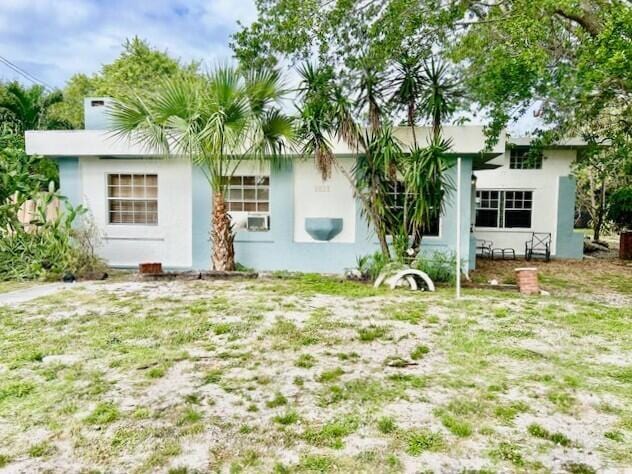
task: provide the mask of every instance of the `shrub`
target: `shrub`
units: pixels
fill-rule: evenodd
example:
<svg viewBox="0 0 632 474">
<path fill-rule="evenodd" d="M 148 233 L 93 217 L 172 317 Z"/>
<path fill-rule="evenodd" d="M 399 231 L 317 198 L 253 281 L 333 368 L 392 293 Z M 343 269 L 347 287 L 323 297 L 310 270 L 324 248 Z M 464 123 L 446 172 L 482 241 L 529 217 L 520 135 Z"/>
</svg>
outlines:
<svg viewBox="0 0 632 474">
<path fill-rule="evenodd" d="M 80 275 L 105 270 L 105 264 L 96 256 L 95 251 L 99 238 L 97 228 L 89 217 L 78 219 L 87 213 L 83 206 L 73 207 L 56 192 L 52 190 L 38 195 L 35 217 L 28 225 L 17 224 L 11 227 L 0 225 L 0 280 L 58 279 L 66 273 Z M 65 208 L 54 220 L 47 216 L 47 208 L 56 199 L 65 204 Z M 14 212 L 18 212 L 17 207 Z"/>
<path fill-rule="evenodd" d="M 414 262 L 412 262 L 411 267 L 419 270 L 427 274 L 433 282 L 454 283 L 456 275 L 455 266 L 456 268 L 456 256 L 452 253 L 447 253 L 439 251 L 436 251 L 431 254 L 426 256 L 420 254 Z"/>
<path fill-rule="evenodd" d="M 611 195 L 608 200 L 608 207 L 607 218 L 613 222 L 619 230 L 632 229 L 632 186 L 628 186 L 620 188 Z"/>
<path fill-rule="evenodd" d="M 389 264 L 389 260 L 379 251 L 378 251 L 370 255 L 358 257 L 357 262 L 357 267 L 365 279 L 374 280 L 378 277 L 387 264 Z"/>
</svg>

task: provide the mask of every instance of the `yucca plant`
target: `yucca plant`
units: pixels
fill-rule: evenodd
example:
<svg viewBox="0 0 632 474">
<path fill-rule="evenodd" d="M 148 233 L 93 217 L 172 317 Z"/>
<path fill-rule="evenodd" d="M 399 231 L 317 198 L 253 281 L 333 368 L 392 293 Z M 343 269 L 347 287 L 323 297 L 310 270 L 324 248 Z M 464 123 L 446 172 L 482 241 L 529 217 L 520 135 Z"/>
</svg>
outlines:
<svg viewBox="0 0 632 474">
<path fill-rule="evenodd" d="M 155 92 L 145 96 L 135 94 L 118 100 L 110 110 L 115 135 L 124 136 L 151 149 L 158 150 L 166 156 L 185 156 L 203 171 L 213 192 L 213 206 L 211 236 L 212 244 L 212 264 L 214 269 L 224 271 L 235 270 L 233 239 L 234 235 L 226 204 L 226 191 L 229 180 L 242 160 L 278 160 L 284 157 L 286 148 L 294 139 L 293 121 L 281 112 L 278 105 L 284 93 L 279 72 L 271 70 L 245 71 L 231 66 L 221 66 L 202 76 L 174 78 L 160 85 Z"/>
</svg>

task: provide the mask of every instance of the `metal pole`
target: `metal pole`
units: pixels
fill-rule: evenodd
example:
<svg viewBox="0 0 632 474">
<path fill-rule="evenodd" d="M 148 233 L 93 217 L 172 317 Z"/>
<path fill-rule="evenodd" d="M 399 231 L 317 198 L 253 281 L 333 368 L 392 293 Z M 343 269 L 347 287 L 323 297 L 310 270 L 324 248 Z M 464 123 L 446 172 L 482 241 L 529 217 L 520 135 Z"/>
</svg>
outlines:
<svg viewBox="0 0 632 474">
<path fill-rule="evenodd" d="M 461 160 L 460 156 L 457 160 L 457 177 L 456 198 L 457 202 L 456 209 L 457 216 L 456 217 L 456 225 L 457 229 L 456 238 L 456 298 L 460 298 L 461 294 L 461 222 Z"/>
</svg>

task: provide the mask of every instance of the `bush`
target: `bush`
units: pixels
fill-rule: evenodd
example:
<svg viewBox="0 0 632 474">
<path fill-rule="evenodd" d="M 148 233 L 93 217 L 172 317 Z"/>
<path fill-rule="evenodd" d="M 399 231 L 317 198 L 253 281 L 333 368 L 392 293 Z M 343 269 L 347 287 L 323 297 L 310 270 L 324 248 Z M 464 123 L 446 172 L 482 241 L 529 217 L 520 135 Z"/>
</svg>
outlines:
<svg viewBox="0 0 632 474">
<path fill-rule="evenodd" d="M 95 249 L 98 244 L 97 228 L 90 219 L 86 218 L 79 222 L 79 218 L 87 212 L 82 206 L 73 207 L 55 192 L 47 192 L 39 196 L 35 219 L 30 222 L 28 226 L 16 225 L 11 228 L 1 226 L 0 235 L 0 280 L 22 280 L 35 279 L 52 280 L 61 278 L 66 272 L 78 275 L 104 270 L 106 267 L 102 260 L 96 256 Z M 47 218 L 46 213 L 49 204 L 54 199 L 58 199 L 65 204 L 65 209 L 54 219 Z"/>
<path fill-rule="evenodd" d="M 620 188 L 611 195 L 608 200 L 608 207 L 607 218 L 612 221 L 618 230 L 632 229 L 632 186 L 628 186 Z"/>
<path fill-rule="evenodd" d="M 427 257 L 420 254 L 414 262 L 412 262 L 411 267 L 419 270 L 427 274 L 433 282 L 454 283 L 456 276 L 456 259 L 455 254 L 436 251 Z"/>
<path fill-rule="evenodd" d="M 383 255 L 381 251 L 378 251 L 370 255 L 362 256 L 357 259 L 357 267 L 365 279 L 374 280 L 378 277 L 384 268 L 391 262 Z"/>
</svg>

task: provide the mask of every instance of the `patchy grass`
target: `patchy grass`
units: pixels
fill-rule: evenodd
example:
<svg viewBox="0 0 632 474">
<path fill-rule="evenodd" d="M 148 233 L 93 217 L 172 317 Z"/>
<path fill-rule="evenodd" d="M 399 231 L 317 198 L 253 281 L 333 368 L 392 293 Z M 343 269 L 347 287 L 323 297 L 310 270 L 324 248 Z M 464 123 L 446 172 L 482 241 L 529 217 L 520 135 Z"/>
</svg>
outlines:
<svg viewBox="0 0 632 474">
<path fill-rule="evenodd" d="M 478 469 L 500 472 L 596 472 L 632 469 L 629 446 L 632 436 L 632 305 L 628 304 L 629 269 L 598 263 L 592 281 L 585 267 L 556 272 L 559 263 L 542 265 L 543 285 L 555 296 L 525 298 L 515 293 L 466 289 L 458 303 L 447 288 L 431 294 L 375 289 L 365 284 L 314 275 L 282 275 L 266 280 L 138 283 L 124 280 L 86 285 L 0 311 L 0 466 L 16 472 L 50 471 L 151 472 L 397 472 L 416 470 L 467 472 Z M 514 262 L 500 264 L 510 279 Z"/>
<path fill-rule="evenodd" d="M 416 360 L 422 359 L 424 356 L 430 352 L 430 349 L 425 345 L 418 345 L 412 350 L 410 355 L 411 359 Z"/>
<path fill-rule="evenodd" d="M 407 453 L 413 456 L 418 456 L 427 451 L 439 451 L 444 447 L 445 443 L 443 436 L 439 433 L 425 429 L 423 430 L 411 430 L 405 434 L 407 448 L 406 449 Z"/>
<path fill-rule="evenodd" d="M 358 329 L 358 339 L 363 342 L 371 342 L 377 339 L 385 337 L 388 333 L 388 328 L 374 325 L 370 325 L 370 326 L 363 328 Z"/>
</svg>

